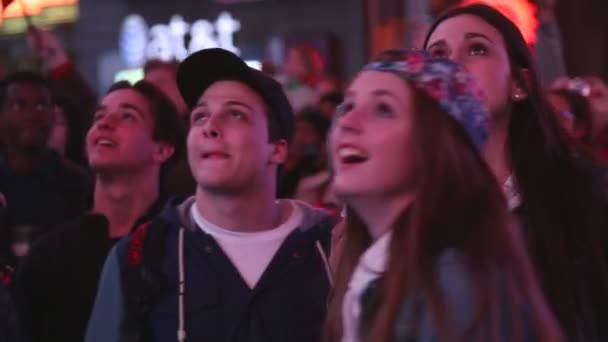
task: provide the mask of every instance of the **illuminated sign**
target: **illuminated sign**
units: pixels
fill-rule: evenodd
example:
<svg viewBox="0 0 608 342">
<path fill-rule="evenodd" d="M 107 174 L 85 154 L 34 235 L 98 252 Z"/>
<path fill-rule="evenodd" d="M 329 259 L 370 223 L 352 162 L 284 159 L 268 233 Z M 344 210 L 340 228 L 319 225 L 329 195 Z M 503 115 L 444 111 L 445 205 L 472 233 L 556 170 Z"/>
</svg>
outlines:
<svg viewBox="0 0 608 342">
<path fill-rule="evenodd" d="M 114 82 L 123 81 L 127 81 L 132 84 L 133 84 L 140 80 L 144 78 L 144 73 L 142 68 L 136 68 L 134 69 L 130 69 L 122 70 L 115 74 L 114 78 Z"/>
<path fill-rule="evenodd" d="M 28 15 L 34 24 L 42 26 L 74 22 L 78 19 L 78 6 L 79 0 L 21 0 L 19 1 L 14 1 L 0 12 L 0 34 L 15 34 L 25 32 L 27 28 L 27 23 L 24 17 L 24 13 Z"/>
<path fill-rule="evenodd" d="M 177 14 L 171 17 L 169 24 L 156 24 L 149 28 L 146 22 L 142 16 L 135 14 L 127 16 L 123 22 L 119 40 L 119 47 L 121 58 L 129 68 L 136 68 L 142 66 L 147 60 L 156 59 L 165 61 L 176 60 L 180 61 L 186 58 L 190 53 L 207 48 L 219 47 L 240 54 L 240 50 L 235 46 L 233 38 L 234 34 L 240 30 L 240 22 L 232 17 L 230 13 L 222 12 L 214 22 L 200 19 L 190 24 Z M 189 42 L 186 41 L 186 36 L 189 36 Z"/>
</svg>

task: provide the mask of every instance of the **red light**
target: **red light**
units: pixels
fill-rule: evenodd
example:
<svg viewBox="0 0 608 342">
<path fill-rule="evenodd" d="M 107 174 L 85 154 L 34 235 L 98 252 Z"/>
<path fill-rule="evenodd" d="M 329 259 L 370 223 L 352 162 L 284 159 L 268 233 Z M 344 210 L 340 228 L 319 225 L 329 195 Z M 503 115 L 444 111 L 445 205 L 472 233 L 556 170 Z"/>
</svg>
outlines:
<svg viewBox="0 0 608 342">
<path fill-rule="evenodd" d="M 466 5 L 477 3 L 484 3 L 494 7 L 516 24 L 522 33 L 527 43 L 531 45 L 535 43 L 536 39 L 536 31 L 538 24 L 536 17 L 536 7 L 527 0 L 463 0 L 461 4 Z"/>
</svg>

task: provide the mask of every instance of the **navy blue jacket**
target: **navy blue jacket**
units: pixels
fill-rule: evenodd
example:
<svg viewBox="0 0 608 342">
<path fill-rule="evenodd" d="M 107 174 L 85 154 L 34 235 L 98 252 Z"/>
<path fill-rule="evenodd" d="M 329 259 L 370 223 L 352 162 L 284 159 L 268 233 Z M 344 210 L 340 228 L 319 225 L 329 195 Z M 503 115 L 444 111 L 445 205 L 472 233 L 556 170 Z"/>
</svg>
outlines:
<svg viewBox="0 0 608 342">
<path fill-rule="evenodd" d="M 17 313 L 13 304 L 9 291 L 0 283 L 0 342 L 17 342 L 22 341 L 21 339 L 20 326 L 17 317 Z"/>
<path fill-rule="evenodd" d="M 319 341 L 326 312 L 327 295 L 330 287 L 327 260 L 331 231 L 335 222 L 328 214 L 298 202 L 293 202 L 302 208 L 304 217 L 301 225 L 286 238 L 255 287 L 250 289 L 213 237 L 205 233 L 194 224 L 189 214 L 189 208 L 195 201 L 191 198 L 180 204 L 171 201 L 159 217 L 168 225 L 159 268 L 162 280 L 160 293 L 151 305 L 151 309 L 145 320 L 145 329 L 149 329 L 152 341 L 176 341 L 178 325 L 178 234 L 180 227 L 185 227 L 184 243 L 185 273 L 185 326 L 188 341 L 266 341 Z M 125 279 L 127 279 L 130 237 L 119 242 L 106 261 L 85 341 L 90 342 L 132 341 L 124 333 L 125 324 L 129 319 L 125 304 Z"/>
</svg>

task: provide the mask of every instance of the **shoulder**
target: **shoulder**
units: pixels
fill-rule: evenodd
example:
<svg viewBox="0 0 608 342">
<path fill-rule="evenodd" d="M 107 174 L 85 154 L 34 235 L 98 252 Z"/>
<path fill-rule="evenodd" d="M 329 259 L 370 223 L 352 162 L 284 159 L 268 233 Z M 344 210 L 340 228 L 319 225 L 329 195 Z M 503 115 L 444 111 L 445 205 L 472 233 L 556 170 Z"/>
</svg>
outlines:
<svg viewBox="0 0 608 342">
<path fill-rule="evenodd" d="M 294 208 L 302 213 L 301 229 L 305 230 L 315 226 L 328 226 L 332 227 L 337 223 L 338 219 L 328 210 L 321 208 L 314 207 L 309 204 L 302 201 L 296 200 L 288 200 Z"/>
<path fill-rule="evenodd" d="M 152 258 L 156 259 L 163 254 L 162 248 L 164 248 L 169 231 L 173 229 L 173 225 L 167 222 L 160 217 L 156 217 L 141 224 L 134 229 L 132 233 L 120 240 L 114 247 L 116 256 L 118 259 L 121 267 L 138 268 L 142 266 L 144 262 Z"/>
<path fill-rule="evenodd" d="M 438 294 L 444 300 L 445 313 L 456 329 L 460 332 L 462 327 L 468 327 L 473 320 L 476 313 L 477 300 L 473 286 L 471 275 L 463 255 L 455 250 L 448 250 L 438 257 L 435 269 L 435 276 Z M 396 321 L 395 332 L 398 341 L 403 341 L 415 336 L 420 339 L 425 341 L 431 336 L 438 336 L 438 330 L 427 291 L 423 290 L 409 295 L 404 298 Z M 417 326 L 413 325 L 417 321 Z"/>
</svg>

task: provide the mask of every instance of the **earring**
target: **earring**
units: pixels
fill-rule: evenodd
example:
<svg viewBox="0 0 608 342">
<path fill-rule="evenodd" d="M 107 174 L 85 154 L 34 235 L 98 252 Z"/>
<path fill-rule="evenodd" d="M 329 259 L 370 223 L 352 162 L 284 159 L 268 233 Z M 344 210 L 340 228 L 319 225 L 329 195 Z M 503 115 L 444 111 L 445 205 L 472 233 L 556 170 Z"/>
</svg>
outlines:
<svg viewBox="0 0 608 342">
<path fill-rule="evenodd" d="M 519 90 L 518 90 L 512 94 L 511 98 L 515 101 L 519 101 L 523 99 L 523 93 Z"/>
</svg>

